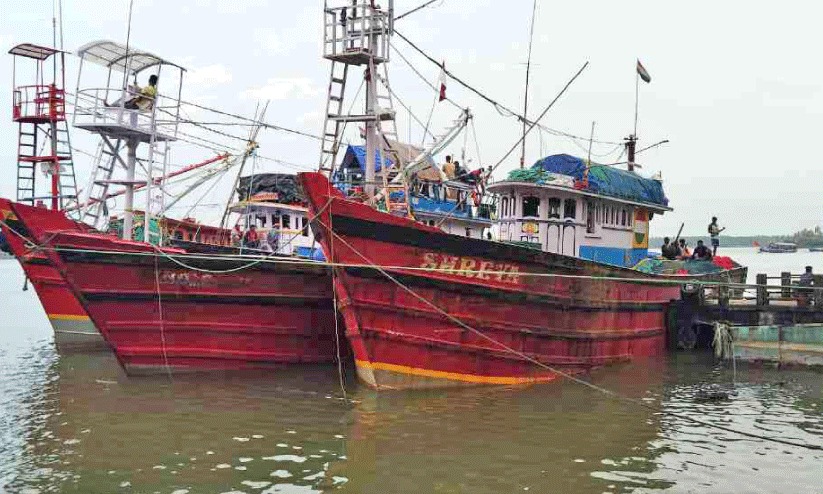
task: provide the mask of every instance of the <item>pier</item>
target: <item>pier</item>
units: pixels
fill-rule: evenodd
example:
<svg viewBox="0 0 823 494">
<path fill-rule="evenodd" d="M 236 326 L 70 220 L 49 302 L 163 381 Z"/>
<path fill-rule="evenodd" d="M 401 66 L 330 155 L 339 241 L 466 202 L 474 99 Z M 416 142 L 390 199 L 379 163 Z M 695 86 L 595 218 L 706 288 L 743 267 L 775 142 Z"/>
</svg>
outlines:
<svg viewBox="0 0 823 494">
<path fill-rule="evenodd" d="M 718 324 L 728 332 L 733 344 L 735 357 L 743 360 L 773 362 L 779 364 L 823 365 L 823 275 L 813 275 L 812 287 L 799 286 L 800 275 L 783 271 L 779 276 L 757 275 L 755 284 L 714 283 L 710 284 L 690 283 L 683 286 L 681 300 L 672 302 L 667 310 L 667 343 L 670 351 L 712 348 Z"/>
</svg>

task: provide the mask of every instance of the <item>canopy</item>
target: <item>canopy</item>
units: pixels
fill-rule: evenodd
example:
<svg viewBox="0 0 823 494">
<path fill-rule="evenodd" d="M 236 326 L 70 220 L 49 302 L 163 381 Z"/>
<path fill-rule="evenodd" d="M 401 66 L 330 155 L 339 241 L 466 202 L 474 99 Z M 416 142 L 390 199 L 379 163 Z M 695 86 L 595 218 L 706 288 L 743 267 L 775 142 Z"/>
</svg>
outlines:
<svg viewBox="0 0 823 494">
<path fill-rule="evenodd" d="M 631 201 L 659 205 L 667 208 L 669 202 L 665 195 L 661 182 L 641 176 L 635 173 L 609 166 L 592 163 L 588 173 L 588 191 L 595 193 L 615 197 Z M 579 182 L 583 180 L 586 164 L 584 159 L 565 154 L 559 154 L 546 157 L 536 162 L 532 168 L 558 174 L 570 176 Z"/>
<path fill-rule="evenodd" d="M 86 61 L 101 65 L 115 71 L 124 72 L 129 64 L 132 73 L 138 73 L 147 68 L 159 65 L 170 65 L 185 71 L 183 67 L 150 53 L 111 41 L 102 40 L 89 43 L 78 49 L 77 55 Z M 130 64 L 126 62 L 131 59 Z"/>
<path fill-rule="evenodd" d="M 8 53 L 17 56 L 21 56 L 42 61 L 57 53 L 62 51 L 54 48 L 25 43 L 13 47 Z"/>
<path fill-rule="evenodd" d="M 270 173 L 262 173 L 245 177 L 241 177 L 236 191 L 240 201 L 246 201 L 258 194 L 272 194 L 271 197 L 277 197 L 276 202 L 286 204 L 304 204 L 306 201 L 301 189 L 294 174 Z"/>
<path fill-rule="evenodd" d="M 344 156 L 341 166 L 344 168 L 358 168 L 365 171 L 366 151 L 365 146 L 359 145 L 349 145 Z M 389 141 L 392 148 L 399 157 L 401 168 L 415 159 L 424 151 L 414 146 L 394 141 Z M 380 153 L 377 149 L 375 152 L 375 171 L 380 171 L 383 164 L 380 159 Z M 384 153 L 384 162 L 391 167 L 394 163 L 392 157 L 392 153 Z M 435 166 L 433 162 L 429 157 L 428 161 L 431 166 Z"/>
</svg>

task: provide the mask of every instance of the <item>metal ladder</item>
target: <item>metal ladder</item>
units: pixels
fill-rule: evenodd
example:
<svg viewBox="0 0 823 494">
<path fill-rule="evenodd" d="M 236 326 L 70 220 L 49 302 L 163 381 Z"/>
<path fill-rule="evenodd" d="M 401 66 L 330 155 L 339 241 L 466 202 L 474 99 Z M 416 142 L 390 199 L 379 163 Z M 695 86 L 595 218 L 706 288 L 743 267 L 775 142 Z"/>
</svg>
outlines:
<svg viewBox="0 0 823 494">
<path fill-rule="evenodd" d="M 96 228 L 101 229 L 105 228 L 105 221 L 108 216 L 108 210 L 106 204 L 110 182 L 119 159 L 119 153 L 123 145 L 123 139 L 117 139 L 113 145 L 105 137 L 99 144 L 94 163 L 87 188 L 88 192 L 85 205 L 82 209 L 80 220 Z"/>
<path fill-rule="evenodd" d="M 345 122 L 335 118 L 343 115 L 343 106 L 349 65 L 336 61 L 332 61 L 329 81 L 327 103 L 325 112 L 319 164 L 319 171 L 329 174 L 333 171 L 335 158 L 339 150 L 341 135 Z M 342 65 L 342 70 L 338 67 Z"/>
<path fill-rule="evenodd" d="M 65 120 L 57 121 L 56 130 L 56 154 L 58 158 L 57 163 L 60 167 L 54 166 L 58 170 L 59 178 L 59 185 L 60 205 L 61 209 L 65 209 L 71 204 L 77 201 L 78 196 L 76 179 L 73 160 L 73 156 L 68 126 Z M 49 128 L 47 133 L 50 134 Z"/>
<path fill-rule="evenodd" d="M 34 204 L 35 186 L 35 175 L 36 163 L 23 159 L 27 157 L 32 157 L 36 155 L 37 143 L 37 134 L 38 130 L 36 124 L 31 124 L 31 128 L 32 132 L 25 132 L 25 123 L 21 122 L 19 125 L 17 177 L 16 199 L 18 202 Z"/>
<path fill-rule="evenodd" d="M 163 178 L 167 173 L 169 144 L 167 140 L 157 140 L 157 133 L 155 130 L 149 142 L 146 171 L 147 171 L 146 191 L 147 197 L 147 205 L 145 215 L 144 227 L 150 232 L 150 218 L 155 218 L 160 219 L 164 213 L 165 209 L 165 201 L 166 193 Z M 162 228 L 160 228 L 156 245 L 161 245 L 163 241 L 162 234 Z M 150 243 L 153 243 L 151 237 L 149 236 Z"/>
</svg>

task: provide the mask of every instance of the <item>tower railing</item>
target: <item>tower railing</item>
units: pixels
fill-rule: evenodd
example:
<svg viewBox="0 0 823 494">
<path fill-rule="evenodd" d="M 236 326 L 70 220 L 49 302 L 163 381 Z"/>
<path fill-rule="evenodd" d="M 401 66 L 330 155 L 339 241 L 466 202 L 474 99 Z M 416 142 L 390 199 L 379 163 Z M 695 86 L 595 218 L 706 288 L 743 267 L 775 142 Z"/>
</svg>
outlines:
<svg viewBox="0 0 823 494">
<path fill-rule="evenodd" d="M 176 140 L 179 123 L 178 111 L 179 107 L 178 100 L 158 93 L 153 103 L 154 108 L 150 107 L 145 109 L 130 109 L 125 107 L 125 102 L 139 94 L 133 87 L 126 90 L 120 88 L 98 87 L 78 90 L 75 106 L 73 125 L 82 128 L 95 127 L 102 128 L 109 127 L 126 129 L 148 135 L 156 133 L 159 140 Z M 110 95 L 122 95 L 118 100 L 109 104 L 105 99 Z"/>
<path fill-rule="evenodd" d="M 18 86 L 14 88 L 12 102 L 13 121 L 19 121 L 23 120 L 30 121 L 60 121 L 65 120 L 65 92 L 52 84 L 41 84 L 37 85 Z"/>
<path fill-rule="evenodd" d="M 365 1 L 348 6 L 326 8 L 324 23 L 324 58 L 352 64 L 362 65 L 369 63 L 369 59 L 373 58 L 374 63 L 381 63 L 389 61 L 389 38 L 391 22 L 389 13 L 376 7 L 372 7 L 370 2 Z M 376 43 L 372 44 L 372 37 L 376 38 Z"/>
</svg>

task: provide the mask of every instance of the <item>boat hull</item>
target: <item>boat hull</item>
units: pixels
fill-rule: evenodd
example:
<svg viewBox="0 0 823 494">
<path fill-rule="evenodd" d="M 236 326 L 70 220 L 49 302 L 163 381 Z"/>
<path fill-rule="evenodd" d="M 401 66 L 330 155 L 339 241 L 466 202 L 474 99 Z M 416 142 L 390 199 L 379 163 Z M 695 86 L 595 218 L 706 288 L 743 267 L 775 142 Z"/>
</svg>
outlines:
<svg viewBox="0 0 823 494">
<path fill-rule="evenodd" d="M 503 244 L 454 236 L 407 219 L 381 213 L 332 193 L 327 180 L 319 174 L 300 174 L 314 217 L 311 225 L 327 256 L 343 266 L 336 267 L 334 280 L 360 380 L 375 388 L 412 388 L 486 384 L 512 385 L 551 381 L 561 372 L 576 372 L 615 362 L 660 355 L 665 351 L 664 308 L 669 301 L 679 297 L 679 284 L 649 283 L 649 276 L 629 270 Z M 612 281 L 601 277 L 621 277 Z"/>
<path fill-rule="evenodd" d="M 60 352 L 82 352 L 108 350 L 108 345 L 57 269 L 43 252 L 28 248 L 23 238 L 30 238 L 28 228 L 17 213 L 18 209 L 23 211 L 22 217 L 25 217 L 28 206 L 22 205 L 0 198 L 0 215 L 7 226 L 3 226 L 7 243 L 12 253 L 19 262 L 39 299 L 53 329 L 55 344 Z M 67 218 L 62 212 L 38 208 L 45 227 L 49 229 L 73 230 L 81 231 L 81 227 Z"/>
<path fill-rule="evenodd" d="M 262 368 L 295 363 L 328 363 L 334 361 L 339 350 L 345 356 L 345 347 L 337 348 L 330 278 L 327 268 L 320 263 L 280 262 L 257 262 L 252 258 L 187 253 L 179 249 L 157 250 L 148 244 L 121 240 L 108 236 L 68 231 L 50 231 L 39 228 L 41 211 L 31 210 L 26 221 L 34 238 L 48 246 L 44 251 L 107 341 L 129 374 Z"/>
</svg>

